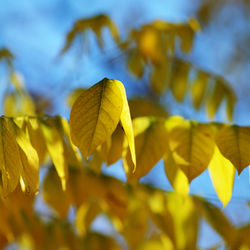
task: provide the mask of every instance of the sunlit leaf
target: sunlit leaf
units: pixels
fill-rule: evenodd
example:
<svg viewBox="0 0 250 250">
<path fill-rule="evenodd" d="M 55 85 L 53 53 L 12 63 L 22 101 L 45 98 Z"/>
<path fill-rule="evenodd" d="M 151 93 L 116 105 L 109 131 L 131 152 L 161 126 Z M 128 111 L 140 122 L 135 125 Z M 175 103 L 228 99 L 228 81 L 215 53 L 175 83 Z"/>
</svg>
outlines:
<svg viewBox="0 0 250 250">
<path fill-rule="evenodd" d="M 160 34 L 158 30 L 149 25 L 147 27 L 147 25 L 142 27 L 141 31 L 135 33 L 137 38 L 138 46 L 140 53 L 146 60 L 150 60 L 153 63 L 158 63 L 162 61 L 164 57 L 163 51 L 160 49 L 162 48 L 161 43 Z"/>
<path fill-rule="evenodd" d="M 19 91 L 11 93 L 5 95 L 4 100 L 4 114 L 7 116 L 11 116 L 13 117 L 25 115 L 35 115 L 35 106 L 31 98 L 27 93 L 22 90 Z"/>
<path fill-rule="evenodd" d="M 58 128 L 56 121 L 56 120 L 51 119 L 48 119 L 44 120 L 40 120 L 40 122 L 39 123 L 44 137 L 47 150 L 56 169 L 59 176 L 61 180 L 62 186 L 65 191 L 66 188 L 66 183 L 68 175 L 67 160 L 65 157 L 64 142 L 62 135 L 60 133 L 57 128 Z"/>
<path fill-rule="evenodd" d="M 18 125 L 18 119 L 15 119 L 10 121 L 13 131 L 14 134 L 19 147 L 19 156 L 22 164 L 21 173 L 21 187 L 23 182 L 23 190 L 29 193 L 34 193 L 38 191 L 39 181 L 39 159 L 36 151 L 33 147 L 28 136 L 27 132 L 26 127 L 22 128 L 21 126 L 20 128 L 15 124 L 17 123 Z"/>
<path fill-rule="evenodd" d="M 216 143 L 222 155 L 232 162 L 232 163 L 238 171 L 239 175 L 242 171 L 242 170 L 250 164 L 250 143 L 249 145 L 250 137 L 250 127 L 242 127 L 235 125 L 230 126 L 226 127 L 218 132 L 216 136 Z"/>
<path fill-rule="evenodd" d="M 176 249 L 195 249 L 198 235 L 198 216 L 195 207 L 195 205 L 192 200 L 190 196 L 181 196 L 173 193 L 168 196 L 167 202 L 167 206 L 171 215 L 173 219 L 174 225 L 175 240 L 174 244 Z M 187 227 L 190 230 L 186 230 Z"/>
<path fill-rule="evenodd" d="M 139 134 L 134 134 L 136 135 L 135 139 L 136 157 L 137 167 L 135 173 L 129 173 L 128 178 L 132 180 L 134 179 L 138 179 L 148 173 L 162 157 L 167 150 L 168 142 L 168 136 L 167 131 L 165 127 L 165 119 L 148 118 L 144 118 L 136 118 L 134 122 L 138 124 L 139 119 L 144 123 L 145 122 L 142 126 L 146 125 L 143 132 Z M 130 166 L 131 162 L 130 158 L 130 154 L 128 154 L 124 163 Z M 137 131 L 134 132 L 137 133 Z"/>
<path fill-rule="evenodd" d="M 189 190 L 189 184 L 188 180 L 186 176 L 183 172 L 178 166 L 175 162 L 171 152 L 170 149 L 164 157 L 164 166 L 166 175 L 172 186 L 177 193 L 182 194 L 188 194 Z"/>
<path fill-rule="evenodd" d="M 200 124 L 192 121 L 184 121 L 179 123 L 176 127 L 174 125 L 169 134 L 169 143 L 174 159 L 176 163 L 182 170 L 185 174 L 190 182 L 196 177 L 202 173 L 208 166 L 213 154 L 214 148 L 213 132 L 209 126 L 204 124 Z"/>
<path fill-rule="evenodd" d="M 119 124 L 116 129 L 112 135 L 111 140 L 111 144 L 110 148 L 108 152 L 106 162 L 107 160 L 107 165 L 110 165 L 114 163 L 119 160 L 122 156 L 123 148 L 124 132 L 121 126 Z"/>
<path fill-rule="evenodd" d="M 0 121 L 0 192 L 5 196 L 14 191 L 19 181 L 22 168 L 21 162 L 19 156 L 19 151 L 15 136 L 9 122 L 7 118 L 1 116 Z"/>
<path fill-rule="evenodd" d="M 74 90 L 68 95 L 67 100 L 67 102 L 68 106 L 72 107 L 77 98 L 87 89 L 82 88 L 78 88 Z"/>
<path fill-rule="evenodd" d="M 214 187 L 220 200 L 221 200 L 224 206 L 228 205 L 227 204 L 230 200 L 232 195 L 235 172 L 235 169 L 231 162 L 222 155 L 217 146 L 215 146 L 214 153 L 208 167 L 211 179 Z"/>
<path fill-rule="evenodd" d="M 72 141 L 80 150 L 85 160 L 95 149 L 109 138 L 115 129 L 120 119 L 123 108 L 123 104 L 124 100 L 122 94 L 121 88 L 124 88 L 121 82 L 114 80 L 109 80 L 105 78 L 81 94 L 74 104 L 70 114 L 70 129 Z"/>
<path fill-rule="evenodd" d="M 39 122 L 37 118 L 26 117 L 25 120 L 28 132 L 32 146 L 34 147 L 38 155 L 39 159 L 39 163 L 42 164 L 44 163 L 47 155 L 47 150 L 45 140 L 41 129 L 39 125 Z"/>
<path fill-rule="evenodd" d="M 123 129 L 127 139 L 132 159 L 133 165 L 134 163 L 133 171 L 135 171 L 136 167 L 136 163 L 135 146 L 134 135 L 131 118 L 130 113 L 130 111 L 126 95 L 125 89 L 122 84 L 120 88 L 121 90 L 123 101 L 123 106 L 120 118 L 121 125 Z"/>
</svg>

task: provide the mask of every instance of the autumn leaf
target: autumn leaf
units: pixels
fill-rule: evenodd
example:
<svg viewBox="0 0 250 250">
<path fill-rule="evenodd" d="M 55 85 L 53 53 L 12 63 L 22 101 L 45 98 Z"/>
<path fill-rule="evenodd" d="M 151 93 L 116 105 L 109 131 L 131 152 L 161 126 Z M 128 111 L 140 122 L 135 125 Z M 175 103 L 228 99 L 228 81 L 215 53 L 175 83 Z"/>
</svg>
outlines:
<svg viewBox="0 0 250 250">
<path fill-rule="evenodd" d="M 191 91 L 193 103 L 193 107 L 194 105 L 195 109 L 199 109 L 201 106 L 201 104 L 204 99 L 208 83 L 209 79 L 209 75 L 206 73 L 202 71 L 198 71 L 195 79 L 192 84 Z"/>
<path fill-rule="evenodd" d="M 174 159 L 176 163 L 182 170 L 188 178 L 189 182 L 202 173 L 208 166 L 213 154 L 214 148 L 213 132 L 209 126 L 204 124 L 200 124 L 196 122 L 190 121 L 185 121 L 181 122 L 181 120 L 173 127 L 169 133 L 169 143 Z"/>
<path fill-rule="evenodd" d="M 128 180 L 137 179 L 147 174 L 163 156 L 167 149 L 168 143 L 168 136 L 167 131 L 165 127 L 165 119 L 159 119 L 151 117 L 144 117 L 140 118 L 136 118 L 134 121 L 135 133 L 135 146 L 137 167 L 135 173 L 128 172 Z M 124 161 L 125 167 L 131 165 L 131 157 L 129 153 L 128 153 Z"/>
<path fill-rule="evenodd" d="M 39 183 L 39 160 L 38 155 L 35 149 L 34 149 L 28 136 L 28 131 L 26 125 L 25 127 L 24 119 L 22 119 L 21 123 L 23 123 L 24 127 L 19 127 L 15 124 L 18 124 L 20 119 L 16 118 L 15 120 L 10 120 L 11 125 L 18 145 L 19 147 L 19 156 L 22 164 L 21 173 L 21 186 L 23 190 L 24 191 L 30 193 L 35 193 L 38 191 Z"/>
<path fill-rule="evenodd" d="M 0 192 L 5 196 L 6 196 L 13 191 L 16 187 L 19 181 L 22 168 L 19 156 L 19 151 L 18 146 L 16 142 L 15 135 L 13 134 L 13 130 L 8 126 L 10 126 L 7 118 L 1 116 L 0 121 L 0 176 Z"/>
<path fill-rule="evenodd" d="M 110 80 L 105 78 L 93 86 L 89 89 L 82 93 L 82 95 L 77 99 L 72 108 L 70 116 L 70 128 L 72 141 L 80 150 L 84 158 L 87 159 L 92 154 L 95 149 L 109 138 L 116 128 L 119 121 L 121 121 L 124 131 L 127 137 L 129 146 L 132 154 L 134 165 L 135 163 L 134 142 L 132 126 L 125 90 L 122 83 L 116 80 Z"/>
<path fill-rule="evenodd" d="M 66 187 L 66 183 L 68 176 L 67 159 L 65 158 L 64 141 L 62 136 L 57 128 L 58 128 L 56 121 L 57 120 L 49 119 L 39 120 L 39 124 L 44 137 L 47 150 L 56 169 L 59 176 L 61 180 L 62 186 L 65 191 Z"/>
<path fill-rule="evenodd" d="M 222 155 L 232 162 L 232 163 L 238 171 L 238 174 L 240 174 L 244 168 L 248 166 L 250 163 L 250 143 L 249 145 L 250 137 L 250 127 L 242 127 L 235 125 L 230 126 L 226 127 L 218 132 L 216 136 L 216 143 Z"/>
<path fill-rule="evenodd" d="M 164 157 L 164 167 L 166 175 L 172 186 L 177 193 L 186 195 L 189 191 L 189 183 L 187 178 L 183 171 L 181 170 L 175 162 L 171 152 L 169 149 L 165 156 Z"/>
<path fill-rule="evenodd" d="M 227 204 L 230 200 L 232 195 L 234 179 L 235 175 L 235 169 L 232 163 L 222 155 L 220 151 L 217 146 L 215 146 L 214 153 L 208 167 L 211 179 L 214 187 L 220 200 L 221 200 L 224 206 L 228 205 Z"/>
<path fill-rule="evenodd" d="M 47 174 L 45 178 L 43 183 L 42 196 L 44 200 L 62 219 L 65 219 L 68 213 L 71 202 L 71 197 L 68 189 L 64 191 L 63 191 L 61 186 L 60 179 L 56 173 L 55 169 L 50 169 Z"/>
</svg>

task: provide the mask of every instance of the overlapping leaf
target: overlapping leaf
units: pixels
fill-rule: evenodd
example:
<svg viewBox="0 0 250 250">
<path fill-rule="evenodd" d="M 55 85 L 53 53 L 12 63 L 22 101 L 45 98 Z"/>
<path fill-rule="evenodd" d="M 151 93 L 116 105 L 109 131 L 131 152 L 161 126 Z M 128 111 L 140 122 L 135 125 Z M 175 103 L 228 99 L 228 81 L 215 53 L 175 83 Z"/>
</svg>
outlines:
<svg viewBox="0 0 250 250">
<path fill-rule="evenodd" d="M 135 164 L 134 140 L 131 120 L 125 90 L 121 82 L 114 80 L 109 80 L 105 78 L 87 90 L 77 99 L 72 108 L 70 116 L 70 130 L 73 143 L 79 148 L 82 154 L 85 159 L 92 154 L 95 149 L 109 138 L 114 131 L 120 120 L 128 141 L 132 156 L 133 162 Z"/>
<path fill-rule="evenodd" d="M 199 124 L 195 122 L 191 121 L 180 121 L 177 125 L 172 128 L 169 134 L 169 145 L 176 163 L 182 170 L 188 178 L 189 182 L 199 175 L 207 168 L 214 151 L 214 146 L 213 133 L 210 127 L 204 124 Z"/>
<path fill-rule="evenodd" d="M 216 136 L 216 143 L 218 147 L 223 155 L 225 157 L 232 162 L 235 167 L 238 171 L 239 175 L 242 171 L 242 170 L 250 164 L 250 143 L 249 145 L 250 137 L 250 127 L 242 127 L 235 125 L 230 126 L 226 127 L 218 132 Z"/>
<path fill-rule="evenodd" d="M 129 171 L 131 167 L 127 169 L 128 173 L 128 179 L 137 179 L 147 174 L 163 156 L 167 149 L 168 143 L 168 136 L 167 131 L 165 127 L 165 119 L 159 119 L 147 117 L 143 117 L 141 118 L 134 119 L 135 140 L 136 156 L 137 168 L 134 174 Z M 124 165 L 125 163 L 125 168 L 131 165 L 131 157 L 129 153 L 128 153 L 125 160 Z"/>
</svg>

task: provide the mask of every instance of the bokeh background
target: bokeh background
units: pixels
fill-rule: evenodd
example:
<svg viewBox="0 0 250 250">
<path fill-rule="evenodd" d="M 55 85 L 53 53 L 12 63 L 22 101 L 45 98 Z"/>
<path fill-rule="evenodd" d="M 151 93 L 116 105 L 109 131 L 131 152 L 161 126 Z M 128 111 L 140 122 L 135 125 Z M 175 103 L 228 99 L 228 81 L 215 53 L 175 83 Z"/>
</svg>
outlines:
<svg viewBox="0 0 250 250">
<path fill-rule="evenodd" d="M 144 92 L 143 78 L 138 80 L 129 73 L 126 67 L 124 53 L 117 48 L 108 31 L 104 30 L 103 34 L 105 45 L 102 50 L 98 47 L 94 35 L 89 34 L 87 41 L 78 38 L 73 47 L 61 57 L 60 52 L 64 45 L 67 33 L 72 27 L 76 20 L 100 14 L 107 14 L 118 26 L 121 38 L 125 39 L 131 29 L 159 19 L 175 23 L 187 22 L 189 18 L 194 17 L 199 21 L 202 27 L 202 31 L 196 34 L 192 51 L 186 54 L 179 52 L 178 56 L 187 60 L 197 67 L 214 74 L 223 76 L 230 84 L 236 93 L 237 99 L 233 121 L 236 124 L 250 126 L 250 59 L 250 0 L 223 0 L 219 1 L 179 0 L 139 0 L 135 1 L 129 0 L 116 1 L 112 0 L 52 0 L 38 0 L 34 1 L 26 0 L 19 1 L 9 0 L 0 0 L 0 48 L 7 47 L 14 55 L 14 67 L 23 77 L 27 90 L 33 98 L 47 114 L 53 115 L 58 114 L 68 118 L 70 110 L 67 104 L 66 98 L 73 89 L 88 87 L 106 77 L 121 80 L 125 85 L 128 97 L 137 96 Z M 235 225 L 242 225 L 250 222 L 250 187 L 249 168 L 246 168 L 240 176 L 236 176 L 232 199 L 224 210 L 225 213 Z M 177 103 L 169 93 L 166 97 L 165 103 L 170 114 L 183 116 L 188 119 L 192 119 L 204 122 L 209 122 L 205 110 L 195 111 L 188 96 L 182 103 Z M 204 197 L 221 208 L 222 206 L 213 188 L 207 170 L 190 184 L 190 192 Z M 159 163 L 148 175 L 142 178 L 142 182 L 148 183 L 166 190 L 173 190 L 165 175 L 162 163 Z M 200 235 L 199 246 L 208 247 L 219 241 L 219 237 L 204 223 Z M 6 89 L 10 87 L 6 64 L 0 62 L 0 96 L 2 103 Z M 104 173 L 115 176 L 120 179 L 125 180 L 125 176 L 120 162 L 108 168 L 103 166 Z M 99 218 L 93 226 L 98 230 L 111 230 L 103 218 Z M 221 122 L 227 122 L 223 105 L 213 120 Z M 45 210 L 44 204 L 38 199 L 37 210 Z"/>
</svg>

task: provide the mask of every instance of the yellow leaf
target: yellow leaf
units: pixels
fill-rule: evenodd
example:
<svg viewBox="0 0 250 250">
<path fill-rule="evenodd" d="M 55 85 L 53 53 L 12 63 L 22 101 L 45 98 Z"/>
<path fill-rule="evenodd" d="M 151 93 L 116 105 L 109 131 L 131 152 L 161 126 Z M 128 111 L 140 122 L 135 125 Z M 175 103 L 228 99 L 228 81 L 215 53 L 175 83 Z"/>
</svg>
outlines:
<svg viewBox="0 0 250 250">
<path fill-rule="evenodd" d="M 137 117 L 148 116 L 162 117 L 164 118 L 168 117 L 168 114 L 164 107 L 157 103 L 151 100 L 144 98 L 134 98 L 129 100 L 129 105 L 132 119 Z"/>
<path fill-rule="evenodd" d="M 115 24 L 110 20 L 108 16 L 101 14 L 90 18 L 77 20 L 74 25 L 70 32 L 67 35 L 66 42 L 63 49 L 62 48 L 61 54 L 65 53 L 70 47 L 72 44 L 77 35 L 84 32 L 89 29 L 92 29 L 96 36 L 97 37 L 99 46 L 102 48 L 102 41 L 101 32 L 104 27 L 107 27 L 110 31 L 113 38 L 118 44 L 119 40 L 119 37 L 118 30 Z"/>
<path fill-rule="evenodd" d="M 91 225 L 91 224 L 101 211 L 100 205 L 95 201 L 91 201 L 88 203 L 83 203 L 78 209 L 76 213 L 75 220 L 75 226 L 80 236 L 84 236 L 89 229 Z"/>
<path fill-rule="evenodd" d="M 156 64 L 163 61 L 164 56 L 164 52 L 162 50 L 161 41 L 161 37 L 159 31 L 153 27 L 149 25 L 143 27 L 142 30 L 137 33 L 138 35 L 137 39 L 139 52 L 144 58 L 149 60 L 154 64 Z"/>
<path fill-rule="evenodd" d="M 72 107 L 77 98 L 87 89 L 81 88 L 77 88 L 79 89 L 75 89 L 68 95 L 67 99 L 67 103 L 69 107 Z"/>
<path fill-rule="evenodd" d="M 134 49 L 129 55 L 127 65 L 129 71 L 137 77 L 140 78 L 143 76 L 144 72 L 144 65 L 143 60 L 138 51 L 138 50 Z"/>
<path fill-rule="evenodd" d="M 188 77 L 190 65 L 186 63 L 178 61 L 174 61 L 173 64 L 173 70 L 171 73 L 171 79 L 170 86 L 173 94 L 177 101 L 181 102 L 184 98 L 187 90 L 188 81 Z"/>
<path fill-rule="evenodd" d="M 196 245 L 198 233 L 198 216 L 196 211 L 195 206 L 190 196 L 181 196 L 174 193 L 168 194 L 167 203 L 167 207 L 171 215 L 174 224 L 175 242 L 174 240 L 175 245 L 175 249 L 196 249 Z"/>
<path fill-rule="evenodd" d="M 40 120 L 40 126 L 45 140 L 46 146 L 52 161 L 61 180 L 62 186 L 65 191 L 66 187 L 66 183 L 68 176 L 67 160 L 65 157 L 64 145 L 64 141 L 59 131 L 58 132 L 58 127 L 57 123 L 53 120 L 52 119 L 49 119 L 45 120 Z"/>
<path fill-rule="evenodd" d="M 143 117 L 141 118 L 136 118 L 135 123 L 145 122 L 146 126 L 143 128 L 143 132 L 136 134 L 135 141 L 136 155 L 136 159 L 137 165 L 135 173 L 128 172 L 128 181 L 138 179 L 148 173 L 162 157 L 167 150 L 168 144 L 168 136 L 167 131 L 165 127 L 165 119 L 159 119 L 147 117 Z M 129 153 L 125 159 L 125 167 L 126 169 L 126 164 L 131 165 L 131 157 Z M 144 126 L 144 124 L 141 125 Z"/>
<path fill-rule="evenodd" d="M 91 161 L 88 162 L 89 167 L 95 172 L 95 173 L 100 174 L 102 169 L 100 168 L 102 168 L 102 164 L 104 161 L 104 160 L 99 152 L 97 150 L 92 154 L 92 158 Z"/>
<path fill-rule="evenodd" d="M 18 119 L 17 117 L 14 121 L 10 121 L 13 128 L 12 128 L 15 135 L 15 137 L 19 147 L 19 156 L 22 164 L 21 175 L 21 179 L 24 185 L 23 190 L 29 193 L 35 193 L 38 191 L 39 181 L 39 161 L 38 156 L 36 151 L 33 147 L 28 136 L 28 132 L 24 126 L 25 132 L 14 123 L 18 123 Z"/>
<path fill-rule="evenodd" d="M 185 195 L 188 194 L 189 190 L 189 184 L 188 180 L 186 176 L 183 172 L 177 165 L 174 160 L 172 155 L 172 151 L 171 153 L 170 149 L 164 157 L 164 166 L 166 175 L 172 186 L 177 193 Z"/>
<path fill-rule="evenodd" d="M 82 94 L 76 101 L 73 106 L 70 115 L 70 130 L 72 141 L 80 150 L 85 160 L 95 149 L 109 138 L 115 129 L 120 119 L 123 108 L 124 97 L 122 92 L 123 86 L 121 82 L 105 78 L 84 92 Z"/>
<path fill-rule="evenodd" d="M 20 175 L 22 168 L 21 162 L 19 156 L 19 151 L 15 136 L 9 122 L 7 118 L 1 116 L 0 121 L 0 192 L 6 197 L 10 193 L 14 191 L 20 179 Z"/>
<path fill-rule="evenodd" d="M 58 126 L 57 126 L 63 136 L 65 141 L 64 146 L 65 156 L 67 159 L 68 164 L 70 167 L 74 167 L 79 166 L 77 167 L 82 167 L 82 159 L 80 154 L 76 146 L 72 143 L 70 135 L 70 131 L 69 124 L 67 120 L 59 116 L 57 117 L 56 117 L 58 124 Z"/>
<path fill-rule="evenodd" d="M 124 133 L 122 128 L 119 124 L 116 129 L 112 135 L 111 140 L 111 144 L 110 148 L 108 152 L 106 162 L 107 160 L 107 165 L 110 165 L 114 163 L 120 159 L 122 157 L 123 147 Z"/>
<path fill-rule="evenodd" d="M 71 198 L 68 189 L 64 191 L 62 189 L 61 185 L 60 180 L 54 169 L 50 169 L 47 174 L 44 180 L 43 185 L 42 192 L 42 196 L 45 202 L 51 206 L 58 214 L 62 219 L 65 219 L 68 213 L 71 202 Z"/>
<path fill-rule="evenodd" d="M 199 109 L 201 105 L 202 101 L 203 100 L 205 96 L 205 92 L 208 84 L 209 76 L 208 74 L 202 71 L 198 71 L 196 78 L 192 84 L 191 92 L 193 101 L 193 107 L 194 105 L 195 109 Z"/>
<path fill-rule="evenodd" d="M 196 32 L 201 30 L 201 28 L 200 24 L 196 19 L 192 18 L 190 18 L 188 22 L 191 28 Z"/>
<path fill-rule="evenodd" d="M 250 127 L 241 127 L 236 125 L 232 125 L 232 126 L 225 127 L 225 128 L 219 131 L 216 135 L 216 143 L 222 155 L 232 162 L 232 163 L 238 171 L 239 175 L 242 171 L 242 170 L 250 164 Z"/>
<path fill-rule="evenodd" d="M 223 83 L 222 85 L 220 79 L 217 79 L 215 83 L 215 86 L 213 92 L 210 97 L 208 101 L 207 108 L 207 112 L 208 116 L 210 119 L 214 117 L 222 102 L 225 94 L 225 89 L 224 91 Z"/>
<path fill-rule="evenodd" d="M 221 200 L 224 206 L 228 205 L 227 204 L 230 200 L 232 195 L 234 179 L 235 175 L 235 169 L 231 162 L 222 155 L 217 146 L 215 146 L 214 153 L 208 167 L 211 179 L 214 187 L 220 200 Z"/>
<path fill-rule="evenodd" d="M 226 107 L 227 119 L 231 122 L 233 118 L 233 116 L 235 104 L 237 100 L 237 99 L 234 92 L 229 88 L 228 89 L 228 90 L 226 94 Z"/>
<path fill-rule="evenodd" d="M 126 220 L 124 224 L 124 226 L 121 232 L 121 233 L 124 237 L 125 238 L 130 249 L 137 249 L 138 246 L 145 240 L 148 227 L 148 215 L 145 206 L 144 206 L 140 203 L 136 201 L 131 200 L 130 203 L 130 208 L 129 215 Z"/>
<path fill-rule="evenodd" d="M 159 239 L 159 240 L 154 239 L 146 240 L 142 243 L 138 249 L 139 250 L 164 250 L 169 249 L 167 250 L 172 250 L 174 249 L 173 245 L 170 240 L 166 237 L 165 236 L 164 240 Z"/>
<path fill-rule="evenodd" d="M 204 201 L 199 198 L 195 198 L 194 201 L 197 213 L 202 217 L 206 218 L 205 219 L 209 224 L 223 239 L 229 245 L 230 245 L 234 242 L 236 234 L 236 230 L 235 228 L 230 222 L 220 209 L 216 207 L 210 203 L 206 201 Z"/>
<path fill-rule="evenodd" d="M 124 88 L 122 84 L 121 83 L 121 87 L 120 87 L 122 95 L 123 101 L 123 106 L 120 118 L 120 121 L 127 139 L 131 155 L 133 164 L 134 164 L 133 171 L 135 171 L 136 167 L 136 161 L 135 148 L 134 135 L 132 123 L 130 113 L 128 102 L 126 96 L 125 88 Z"/>
<path fill-rule="evenodd" d="M 100 234 L 96 232 L 89 232 L 85 238 L 84 237 L 84 242 L 82 246 L 81 244 L 81 248 L 83 245 L 85 249 L 98 250 L 102 249 L 113 250 L 120 250 L 121 248 L 115 240 L 115 239 L 109 236 Z"/>
<path fill-rule="evenodd" d="M 168 87 L 170 80 L 170 65 L 169 60 L 168 58 L 164 58 L 163 62 L 159 64 L 154 65 L 153 69 L 152 70 L 150 78 L 151 78 L 151 83 L 152 89 L 155 93 L 159 95 L 163 94 L 167 87 Z"/>
<path fill-rule="evenodd" d="M 37 118 L 27 117 L 25 118 L 30 140 L 32 145 L 35 149 L 38 155 L 39 159 L 39 163 L 40 165 L 44 163 L 47 155 L 46 143 L 45 142 L 43 134 L 39 125 L 38 119 Z"/>
<path fill-rule="evenodd" d="M 5 98 L 4 103 L 4 113 L 5 115 L 14 117 L 22 115 L 31 115 L 31 116 L 35 114 L 35 106 L 30 96 L 22 90 L 21 90 L 17 92 L 16 91 L 12 93 L 8 94 L 3 98 Z"/>
<path fill-rule="evenodd" d="M 185 174 L 190 182 L 196 177 L 202 173 L 208 166 L 213 154 L 214 146 L 213 133 L 209 125 L 201 124 L 191 121 L 183 121 L 173 127 L 169 134 L 169 143 L 174 159 L 176 163 L 182 170 Z"/>
<path fill-rule="evenodd" d="M 192 48 L 193 44 L 194 32 L 193 28 L 185 24 L 181 25 L 179 25 L 178 29 L 176 31 L 177 35 L 180 37 L 181 41 L 181 50 L 185 53 L 189 53 Z"/>
</svg>

